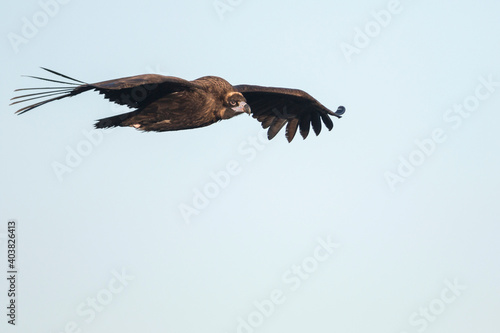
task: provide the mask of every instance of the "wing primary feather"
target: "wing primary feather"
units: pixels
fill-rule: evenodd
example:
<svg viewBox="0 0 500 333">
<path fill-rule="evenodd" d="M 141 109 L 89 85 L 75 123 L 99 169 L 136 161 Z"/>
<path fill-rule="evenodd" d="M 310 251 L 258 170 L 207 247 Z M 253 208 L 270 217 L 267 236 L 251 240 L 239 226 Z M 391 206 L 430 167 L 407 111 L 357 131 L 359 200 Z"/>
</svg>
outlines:
<svg viewBox="0 0 500 333">
<path fill-rule="evenodd" d="M 22 91 L 33 90 L 50 89 L 62 89 L 65 87 L 36 87 L 34 88 L 21 88 L 13 90 L 15 91 Z M 73 89 L 73 87 L 72 87 L 68 89 Z"/>
<path fill-rule="evenodd" d="M 276 117 L 272 116 L 267 116 L 262 122 L 262 127 L 265 129 L 272 125 L 275 119 L 277 119 Z"/>
<path fill-rule="evenodd" d="M 276 118 L 275 119 L 270 127 L 268 131 L 268 138 L 269 140 L 273 139 L 285 124 L 286 124 L 287 120 L 286 119 L 282 119 Z"/>
<path fill-rule="evenodd" d="M 21 96 L 15 97 L 10 100 L 12 100 L 18 98 L 27 97 L 27 96 L 40 95 L 39 96 L 28 98 L 22 100 L 16 101 L 10 104 L 11 105 L 12 105 L 25 102 L 36 99 L 48 97 L 52 96 L 66 93 L 68 94 L 72 91 L 70 90 L 62 90 L 64 91 L 50 92 L 41 93 L 37 94 L 32 94 Z M 44 94 L 42 95 L 39 94 Z"/>
<path fill-rule="evenodd" d="M 300 129 L 300 133 L 304 140 L 305 139 L 306 139 L 309 133 L 310 127 L 310 115 L 311 114 L 307 113 L 302 117 L 300 119 L 300 124 L 299 122 Z"/>
<path fill-rule="evenodd" d="M 289 120 L 286 129 L 286 137 L 289 143 L 290 142 L 293 140 L 299 125 L 299 119 L 295 118 Z"/>
<path fill-rule="evenodd" d="M 345 112 L 345 107 L 343 106 L 339 106 L 337 110 L 334 112 L 333 112 L 329 110 L 328 109 L 328 113 L 338 118 L 341 118 L 342 116 Z"/>
<path fill-rule="evenodd" d="M 75 85 L 77 86 L 81 84 L 71 82 L 67 82 L 51 79 L 39 77 L 35 76 L 23 75 L 24 77 L 28 77 L 41 80 L 52 82 L 64 84 Z"/>
<path fill-rule="evenodd" d="M 58 93 L 68 92 L 72 90 L 72 88 L 48 88 L 51 89 L 55 89 L 53 90 L 43 92 L 26 94 L 25 95 L 17 96 L 10 99 L 13 100 L 14 100 L 26 97 L 41 95 L 45 95 L 49 96 L 53 94 Z M 32 99 L 37 98 L 42 98 L 45 96 L 41 96 L 37 97 L 31 98 Z M 23 101 L 17 101 L 19 102 L 14 102 L 16 103 L 21 102 Z M 26 99 L 26 101 L 29 100 L 31 100 L 30 99 Z M 14 104 L 13 102 L 11 105 Z"/>
<path fill-rule="evenodd" d="M 321 124 L 320 116 L 318 112 L 312 112 L 311 115 L 311 121 L 313 129 L 316 135 L 318 135 L 320 134 L 322 125 Z"/>
<path fill-rule="evenodd" d="M 43 67 L 40 67 L 43 69 L 49 72 L 62 77 L 68 79 L 82 84 L 86 84 L 86 82 L 81 81 L 68 76 L 60 73 L 53 70 L 48 69 Z"/>
<path fill-rule="evenodd" d="M 27 106 L 15 112 L 16 113 L 20 115 L 33 109 L 40 106 L 52 101 L 60 99 L 71 96 L 71 93 L 67 93 L 69 94 L 66 94 L 52 98 L 47 100 L 41 101 L 32 105 Z"/>
<path fill-rule="evenodd" d="M 326 114 L 320 113 L 321 119 L 322 119 L 324 124 L 325 124 L 329 131 L 331 131 L 333 127 L 333 123 L 331 119 L 328 114 Z"/>
</svg>

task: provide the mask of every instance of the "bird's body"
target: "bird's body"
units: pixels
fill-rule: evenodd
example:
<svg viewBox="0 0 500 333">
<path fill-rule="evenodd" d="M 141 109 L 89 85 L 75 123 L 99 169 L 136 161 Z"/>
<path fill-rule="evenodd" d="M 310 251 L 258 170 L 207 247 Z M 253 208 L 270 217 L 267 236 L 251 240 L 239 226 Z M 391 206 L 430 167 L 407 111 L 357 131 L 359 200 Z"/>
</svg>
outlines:
<svg viewBox="0 0 500 333">
<path fill-rule="evenodd" d="M 140 105 L 143 103 L 137 103 L 137 110 L 124 114 L 99 120 L 96 124 L 96 128 L 104 128 L 118 126 L 130 126 L 145 131 L 154 131 L 161 132 L 195 128 L 207 126 L 225 118 L 225 111 L 227 107 L 223 103 L 225 102 L 215 96 L 220 95 L 225 95 L 231 91 L 227 88 L 228 83 L 219 78 L 213 77 L 204 77 L 184 85 L 184 89 L 166 94 L 145 105 Z M 127 97 L 131 100 L 138 100 L 142 99 L 144 95 L 144 90 L 140 92 L 131 92 Z M 208 85 L 208 82 L 217 83 L 216 90 Z M 154 89 L 161 89 L 159 86 Z M 163 80 L 167 80 L 165 76 Z"/>
<path fill-rule="evenodd" d="M 65 87 L 35 88 L 26 88 L 17 90 L 44 90 L 44 91 L 16 97 L 12 99 L 22 99 L 11 104 L 15 104 L 38 98 L 53 97 L 20 109 L 16 112 L 21 114 L 51 101 L 76 95 L 89 90 L 95 90 L 114 103 L 125 105 L 136 110 L 127 113 L 98 120 L 95 128 L 124 127 L 133 127 L 140 130 L 161 132 L 196 128 L 210 125 L 221 120 L 228 119 L 243 113 L 248 113 L 261 122 L 264 128 L 269 128 L 268 136 L 271 140 L 284 125 L 288 123 L 286 137 L 291 142 L 299 126 L 303 137 L 306 139 L 311 123 L 316 135 L 321 131 L 321 119 L 330 131 L 333 126 L 330 115 L 340 118 L 345 109 L 340 106 L 335 114 L 302 90 L 247 85 L 233 86 L 224 79 L 214 76 L 207 76 L 191 81 L 175 77 L 151 74 L 141 75 L 88 84 L 53 71 L 45 69 L 70 81 L 64 81 L 35 77 L 34 78 L 69 85 Z"/>
</svg>

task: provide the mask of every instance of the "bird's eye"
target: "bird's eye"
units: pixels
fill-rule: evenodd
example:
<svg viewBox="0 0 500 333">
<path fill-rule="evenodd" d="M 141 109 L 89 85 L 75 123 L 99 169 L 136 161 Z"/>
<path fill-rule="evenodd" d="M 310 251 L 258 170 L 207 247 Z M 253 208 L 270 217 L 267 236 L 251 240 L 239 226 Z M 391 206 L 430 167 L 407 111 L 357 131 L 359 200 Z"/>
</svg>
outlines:
<svg viewBox="0 0 500 333">
<path fill-rule="evenodd" d="M 237 101 L 229 101 L 230 106 L 236 106 L 238 104 Z"/>
</svg>

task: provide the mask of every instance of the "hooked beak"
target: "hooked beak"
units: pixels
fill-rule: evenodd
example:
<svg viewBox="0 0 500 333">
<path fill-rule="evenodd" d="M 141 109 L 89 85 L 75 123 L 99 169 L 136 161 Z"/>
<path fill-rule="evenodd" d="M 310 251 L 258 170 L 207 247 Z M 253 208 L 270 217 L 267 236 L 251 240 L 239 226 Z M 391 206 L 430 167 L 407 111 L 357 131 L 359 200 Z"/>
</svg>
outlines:
<svg viewBox="0 0 500 333">
<path fill-rule="evenodd" d="M 244 101 L 240 101 L 238 105 L 238 106 L 232 108 L 235 112 L 242 113 L 244 112 L 250 115 L 251 113 L 251 109 L 249 105 L 245 102 Z"/>
</svg>

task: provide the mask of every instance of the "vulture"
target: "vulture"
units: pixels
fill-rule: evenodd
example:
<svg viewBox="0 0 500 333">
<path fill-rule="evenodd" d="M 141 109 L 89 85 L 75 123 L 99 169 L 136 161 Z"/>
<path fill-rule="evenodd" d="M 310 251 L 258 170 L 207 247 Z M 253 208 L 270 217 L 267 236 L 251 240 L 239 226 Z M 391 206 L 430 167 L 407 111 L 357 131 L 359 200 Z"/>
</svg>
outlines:
<svg viewBox="0 0 500 333">
<path fill-rule="evenodd" d="M 246 113 L 259 121 L 264 129 L 268 129 L 267 135 L 270 141 L 286 125 L 286 136 L 288 143 L 292 141 L 298 128 L 304 140 L 308 135 L 311 127 L 317 136 L 321 132 L 322 122 L 330 131 L 333 127 L 331 116 L 341 118 L 346 109 L 341 106 L 334 112 L 325 107 L 310 95 L 302 90 L 251 85 L 232 85 L 224 79 L 214 76 L 206 76 L 190 81 L 175 77 L 152 74 L 139 75 L 89 84 L 75 79 L 52 70 L 41 67 L 55 76 L 58 79 L 33 76 L 28 77 L 60 84 L 56 87 L 30 88 L 18 89 L 14 91 L 28 91 L 29 93 L 14 97 L 11 105 L 37 99 L 43 99 L 20 109 L 15 113 L 22 114 L 47 103 L 67 97 L 71 97 L 90 90 L 95 90 L 112 102 L 134 109 L 133 111 L 97 120 L 94 126 L 98 129 L 116 127 L 132 127 L 142 131 L 154 131 L 159 132 L 198 128 L 210 125 L 222 120 Z"/>
</svg>

